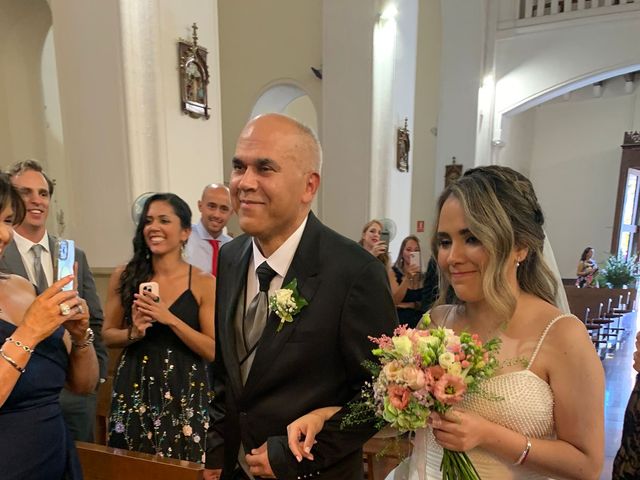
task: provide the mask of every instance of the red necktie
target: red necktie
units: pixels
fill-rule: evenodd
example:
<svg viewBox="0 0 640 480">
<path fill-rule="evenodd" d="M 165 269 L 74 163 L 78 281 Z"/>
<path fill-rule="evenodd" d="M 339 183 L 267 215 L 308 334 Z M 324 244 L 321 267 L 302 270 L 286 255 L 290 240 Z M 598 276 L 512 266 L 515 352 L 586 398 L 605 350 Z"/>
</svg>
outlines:
<svg viewBox="0 0 640 480">
<path fill-rule="evenodd" d="M 220 244 L 219 240 L 211 239 L 206 240 L 211 244 L 213 250 L 212 261 L 212 268 L 211 272 L 213 276 L 217 276 L 217 267 Z"/>
</svg>

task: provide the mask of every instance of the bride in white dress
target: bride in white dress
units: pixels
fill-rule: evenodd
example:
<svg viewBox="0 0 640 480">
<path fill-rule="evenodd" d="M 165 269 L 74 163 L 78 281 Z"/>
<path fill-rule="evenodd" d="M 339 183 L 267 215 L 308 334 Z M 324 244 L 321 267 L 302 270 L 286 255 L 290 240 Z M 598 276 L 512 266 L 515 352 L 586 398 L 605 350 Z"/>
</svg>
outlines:
<svg viewBox="0 0 640 480">
<path fill-rule="evenodd" d="M 432 249 L 440 267 L 440 298 L 444 299 L 448 288 L 452 286 L 459 301 L 458 305 L 439 305 L 430 312 L 435 324 L 479 334 L 483 342 L 499 335 L 502 341 L 499 357 L 502 369 L 482 385 L 486 394 L 471 394 L 445 416 L 432 414 L 429 427 L 418 435 L 412 456 L 389 475 L 388 480 L 441 480 L 440 465 L 443 448 L 467 452 L 482 480 L 535 479 L 598 479 L 603 465 L 604 449 L 604 376 L 601 364 L 584 326 L 576 317 L 564 314 L 554 305 L 558 284 L 543 258 L 543 216 L 532 186 L 527 178 L 507 167 L 490 166 L 472 169 L 442 193 L 438 202 L 438 223 L 432 241 Z M 289 425 L 290 448 L 300 461 L 313 461 L 312 441 L 321 441 L 323 421 L 338 410 L 327 406 L 301 418 Z"/>
</svg>

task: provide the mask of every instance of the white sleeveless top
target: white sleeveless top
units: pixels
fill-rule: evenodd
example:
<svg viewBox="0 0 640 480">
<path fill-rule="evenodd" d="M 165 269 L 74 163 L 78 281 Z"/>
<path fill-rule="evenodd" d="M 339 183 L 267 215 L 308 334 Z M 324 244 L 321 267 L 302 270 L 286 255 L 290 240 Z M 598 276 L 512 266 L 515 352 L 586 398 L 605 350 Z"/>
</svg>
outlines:
<svg viewBox="0 0 640 480">
<path fill-rule="evenodd" d="M 564 314 L 552 319 L 543 332 L 525 370 L 510 372 L 492 377 L 482 383 L 486 395 L 472 394 L 465 396 L 459 407 L 477 413 L 490 421 L 532 438 L 547 439 L 555 438 L 553 409 L 554 405 L 553 392 L 547 383 L 530 370 L 550 328 L 561 318 L 571 316 Z M 527 469 L 527 465 L 515 466 L 480 448 L 475 448 L 466 452 L 482 480 L 546 480 L 550 478 Z M 427 480 L 441 480 L 440 464 L 442 459 L 442 449 L 435 440 L 431 428 L 427 429 Z M 411 474 L 407 471 L 409 462 L 407 460 L 386 478 L 389 480 L 418 479 L 417 471 Z"/>
</svg>

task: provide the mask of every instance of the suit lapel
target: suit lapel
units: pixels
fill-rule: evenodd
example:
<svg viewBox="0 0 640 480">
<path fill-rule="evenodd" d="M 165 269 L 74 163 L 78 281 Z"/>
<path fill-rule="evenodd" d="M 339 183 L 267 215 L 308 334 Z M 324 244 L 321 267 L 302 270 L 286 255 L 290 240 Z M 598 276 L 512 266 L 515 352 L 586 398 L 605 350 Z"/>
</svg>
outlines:
<svg viewBox="0 0 640 480">
<path fill-rule="evenodd" d="M 321 227 L 320 223 L 311 212 L 304 232 L 291 264 L 282 283 L 283 287 L 293 280 L 297 279 L 299 294 L 307 300 L 310 304 L 320 283 L 318 275 L 319 267 L 319 257 L 318 252 L 319 244 L 317 232 Z M 279 333 L 277 329 L 281 320 L 275 312 L 270 313 L 258 346 L 253 364 L 245 385 L 245 394 L 249 394 L 266 375 L 276 357 L 283 351 L 288 340 L 298 325 L 306 319 L 306 312 L 304 307 L 294 318 L 293 322 L 285 323 Z"/>
<path fill-rule="evenodd" d="M 225 270 L 229 274 L 221 280 L 227 284 L 223 287 L 228 294 L 225 296 L 229 299 L 225 319 L 216 319 L 221 322 L 219 328 L 221 339 L 220 345 L 223 350 L 223 355 L 229 377 L 237 397 L 243 389 L 238 356 L 237 355 L 236 346 L 235 318 L 239 300 L 245 289 L 248 267 L 252 252 L 251 247 L 251 237 L 247 237 L 245 244 L 241 246 L 238 256 L 229 260 Z"/>
<path fill-rule="evenodd" d="M 12 241 L 6 248 L 2 259 L 3 269 L 9 272 L 20 276 L 28 280 L 29 278 L 24 264 L 23 263 L 22 258 L 15 242 L 16 241 Z"/>
<path fill-rule="evenodd" d="M 57 263 L 58 257 L 57 238 L 51 235 L 48 235 L 49 252 L 51 259 L 53 271 L 53 282 L 57 281 Z M 79 277 L 79 271 L 78 274 Z"/>
</svg>

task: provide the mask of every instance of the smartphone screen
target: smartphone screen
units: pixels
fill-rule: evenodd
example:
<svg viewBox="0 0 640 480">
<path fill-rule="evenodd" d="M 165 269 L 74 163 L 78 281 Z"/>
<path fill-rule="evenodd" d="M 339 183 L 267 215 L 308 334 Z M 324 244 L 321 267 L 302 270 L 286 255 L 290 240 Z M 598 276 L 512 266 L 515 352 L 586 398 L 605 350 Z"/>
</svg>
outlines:
<svg viewBox="0 0 640 480">
<path fill-rule="evenodd" d="M 418 267 L 421 267 L 421 252 L 419 251 L 413 251 L 415 252 L 410 252 L 410 261 L 411 265 Z"/>
<path fill-rule="evenodd" d="M 57 270 L 56 279 L 59 280 L 74 273 L 75 249 L 74 241 L 66 239 L 59 239 L 57 243 Z M 73 290 L 74 286 L 74 282 L 72 281 L 64 286 L 62 290 Z"/>
</svg>

